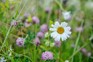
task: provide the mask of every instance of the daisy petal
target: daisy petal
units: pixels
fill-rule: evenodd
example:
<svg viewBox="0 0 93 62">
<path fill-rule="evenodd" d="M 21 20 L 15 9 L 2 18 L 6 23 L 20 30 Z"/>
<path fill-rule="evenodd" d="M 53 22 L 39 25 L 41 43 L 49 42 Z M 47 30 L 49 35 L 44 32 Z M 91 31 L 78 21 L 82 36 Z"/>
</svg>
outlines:
<svg viewBox="0 0 93 62">
<path fill-rule="evenodd" d="M 55 38 L 57 36 L 57 32 L 53 32 L 52 34 L 51 32 L 51 37 Z"/>
<path fill-rule="evenodd" d="M 69 31 L 65 31 L 65 33 L 70 34 L 72 33 Z"/>
<path fill-rule="evenodd" d="M 54 27 L 56 28 L 60 25 L 58 21 L 56 21 Z"/>
<path fill-rule="evenodd" d="M 56 31 L 56 28 L 51 28 L 48 30 L 52 31 Z"/>
<path fill-rule="evenodd" d="M 69 23 L 63 22 L 61 24 L 62 27 L 66 27 L 68 24 Z"/>
<path fill-rule="evenodd" d="M 62 41 L 66 40 L 67 38 L 65 34 L 65 33 L 61 35 Z"/>
<path fill-rule="evenodd" d="M 57 36 L 55 39 L 55 41 L 60 41 L 60 36 Z"/>
<path fill-rule="evenodd" d="M 71 27 L 65 27 L 65 30 L 71 30 Z"/>
</svg>

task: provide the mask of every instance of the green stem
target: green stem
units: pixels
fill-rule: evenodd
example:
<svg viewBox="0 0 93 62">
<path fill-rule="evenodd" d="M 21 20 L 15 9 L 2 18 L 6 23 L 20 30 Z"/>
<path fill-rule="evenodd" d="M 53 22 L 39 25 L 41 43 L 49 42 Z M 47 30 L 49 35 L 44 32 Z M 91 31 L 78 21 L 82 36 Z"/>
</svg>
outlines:
<svg viewBox="0 0 93 62">
<path fill-rule="evenodd" d="M 9 34 L 12 27 L 12 25 L 11 25 L 6 35 L 3 43 L 0 50 L 1 51 L 4 46 L 5 43 Z M 21 13 L 27 2 L 26 0 L 26 3 L 24 5 L 16 18 L 17 19 Z"/>
<path fill-rule="evenodd" d="M 80 39 L 81 31 L 80 33 L 79 31 L 78 36 L 76 40 L 75 47 L 73 53 L 74 55 L 76 48 L 77 50 L 79 39 Z M 73 56 L 71 62 L 73 62 L 74 57 Z M 84 21 L 82 21 L 81 26 L 82 26 Z"/>
<path fill-rule="evenodd" d="M 65 11 L 62 6 L 60 2 L 57 1 L 59 0 L 55 0 L 55 1 L 59 6 L 62 11 Z"/>
<path fill-rule="evenodd" d="M 3 47 L 4 47 L 8 36 L 12 27 L 12 25 L 11 25 L 6 35 L 3 43 L 0 50 L 1 51 Z"/>
<path fill-rule="evenodd" d="M 75 52 L 72 54 L 72 57 L 71 55 L 69 59 L 73 58 L 80 50 L 89 44 L 90 43 L 87 43 L 85 44 L 81 47 Z"/>
<path fill-rule="evenodd" d="M 17 20 L 20 15 L 22 11 L 26 5 L 26 4 L 28 0 L 27 0 L 20 11 L 17 17 L 16 18 Z"/>
</svg>

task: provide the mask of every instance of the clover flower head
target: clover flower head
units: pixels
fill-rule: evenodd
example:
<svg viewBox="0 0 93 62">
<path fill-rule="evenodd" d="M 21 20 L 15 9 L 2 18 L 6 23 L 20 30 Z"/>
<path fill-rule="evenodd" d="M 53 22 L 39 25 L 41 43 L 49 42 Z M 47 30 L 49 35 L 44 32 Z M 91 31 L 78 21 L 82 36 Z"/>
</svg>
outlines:
<svg viewBox="0 0 93 62">
<path fill-rule="evenodd" d="M 16 44 L 17 45 L 20 47 L 24 46 L 24 38 L 19 37 L 18 39 L 17 37 Z"/>
<path fill-rule="evenodd" d="M 42 54 L 42 60 L 52 60 L 53 58 L 53 53 L 48 51 L 44 52 Z"/>
</svg>

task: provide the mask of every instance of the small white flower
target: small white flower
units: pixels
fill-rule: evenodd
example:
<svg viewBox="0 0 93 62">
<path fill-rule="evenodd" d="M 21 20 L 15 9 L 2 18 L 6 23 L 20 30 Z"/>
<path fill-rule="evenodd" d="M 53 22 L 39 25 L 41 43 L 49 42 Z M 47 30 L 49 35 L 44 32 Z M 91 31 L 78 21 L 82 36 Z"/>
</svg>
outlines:
<svg viewBox="0 0 93 62">
<path fill-rule="evenodd" d="M 51 30 L 49 31 L 52 31 L 51 36 L 52 37 L 56 40 L 54 41 L 60 41 L 62 38 L 62 41 L 66 40 L 69 36 L 70 38 L 71 30 L 70 32 L 71 29 L 66 22 L 62 22 L 60 25 L 59 22 L 55 22 L 55 24 L 51 26 L 53 27 L 49 29 Z"/>
<path fill-rule="evenodd" d="M 65 62 L 69 62 L 67 59 Z"/>
<path fill-rule="evenodd" d="M 71 12 L 70 11 L 68 12 L 64 12 L 62 13 L 65 20 L 70 20 L 71 18 Z"/>
<path fill-rule="evenodd" d="M 6 62 L 5 58 L 3 57 L 1 57 L 0 60 L 0 62 Z"/>
</svg>

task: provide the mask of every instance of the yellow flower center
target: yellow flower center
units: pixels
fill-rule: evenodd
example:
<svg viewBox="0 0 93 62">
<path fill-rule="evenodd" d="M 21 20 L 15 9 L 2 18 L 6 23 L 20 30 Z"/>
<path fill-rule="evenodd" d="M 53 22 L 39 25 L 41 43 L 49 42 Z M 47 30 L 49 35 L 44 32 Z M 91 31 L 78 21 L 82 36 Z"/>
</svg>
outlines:
<svg viewBox="0 0 93 62">
<path fill-rule="evenodd" d="M 64 32 L 64 28 L 62 27 L 58 27 L 57 30 L 58 33 L 61 34 Z"/>
</svg>

